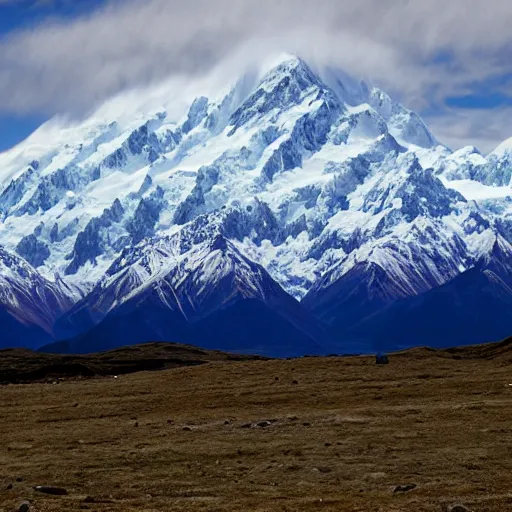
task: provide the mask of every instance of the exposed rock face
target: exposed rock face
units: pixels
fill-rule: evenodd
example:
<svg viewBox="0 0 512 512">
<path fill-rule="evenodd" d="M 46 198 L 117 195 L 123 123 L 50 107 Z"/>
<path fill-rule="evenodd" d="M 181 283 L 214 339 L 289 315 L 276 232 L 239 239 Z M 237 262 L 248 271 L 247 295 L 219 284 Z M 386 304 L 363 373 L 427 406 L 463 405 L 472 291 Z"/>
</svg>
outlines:
<svg viewBox="0 0 512 512">
<path fill-rule="evenodd" d="M 155 233 L 155 226 L 158 221 L 160 214 L 166 205 L 163 189 L 158 188 L 147 198 L 141 199 L 133 217 L 127 224 L 127 230 L 131 236 L 133 244 L 138 244 L 142 239 L 152 237 Z"/>
<path fill-rule="evenodd" d="M 77 236 L 73 251 L 69 258 L 71 262 L 66 270 L 66 274 L 73 274 L 88 261 L 94 263 L 97 257 L 103 254 L 110 241 L 109 236 L 109 229 L 115 223 L 120 222 L 124 214 L 124 210 L 119 200 L 116 200 L 110 208 L 104 210 L 103 214 L 97 218 L 91 219 L 83 231 Z M 58 233 L 53 235 L 57 237 Z"/>
<path fill-rule="evenodd" d="M 33 234 L 23 238 L 19 243 L 16 248 L 17 253 L 24 258 L 33 266 L 37 268 L 43 265 L 50 256 L 50 251 L 47 245 L 39 240 L 35 234 Z"/>
</svg>

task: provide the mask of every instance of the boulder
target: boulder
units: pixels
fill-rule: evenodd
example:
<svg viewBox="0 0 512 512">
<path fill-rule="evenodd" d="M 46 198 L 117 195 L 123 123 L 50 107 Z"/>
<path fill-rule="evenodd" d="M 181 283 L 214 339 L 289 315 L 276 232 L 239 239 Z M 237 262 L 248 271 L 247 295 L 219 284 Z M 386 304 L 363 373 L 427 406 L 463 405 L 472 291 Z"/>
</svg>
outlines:
<svg viewBox="0 0 512 512">
<path fill-rule="evenodd" d="M 395 487 L 393 492 L 396 493 L 403 493 L 408 492 L 416 488 L 418 486 L 415 484 L 409 484 L 405 485 L 400 485 Z"/>
<path fill-rule="evenodd" d="M 376 359 L 376 364 L 379 365 L 385 365 L 389 364 L 389 359 L 387 355 L 383 354 L 377 354 Z"/>
<path fill-rule="evenodd" d="M 446 508 L 447 512 L 472 512 L 469 508 L 461 504 L 453 504 L 455 505 L 451 505 Z"/>
<path fill-rule="evenodd" d="M 45 494 L 53 495 L 58 496 L 63 496 L 68 495 L 68 491 L 66 489 L 52 486 L 37 486 L 33 489 L 38 492 Z"/>
</svg>

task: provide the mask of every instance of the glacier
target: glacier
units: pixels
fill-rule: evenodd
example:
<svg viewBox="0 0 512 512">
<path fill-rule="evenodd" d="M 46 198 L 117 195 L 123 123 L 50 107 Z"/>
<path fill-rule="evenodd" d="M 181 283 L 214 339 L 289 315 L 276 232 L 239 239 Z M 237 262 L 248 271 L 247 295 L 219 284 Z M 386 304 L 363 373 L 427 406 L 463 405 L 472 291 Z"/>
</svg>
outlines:
<svg viewBox="0 0 512 512">
<path fill-rule="evenodd" d="M 69 350 L 84 352 L 144 341 L 187 341 L 212 347 L 282 356 L 312 353 L 369 351 L 423 344 L 450 343 L 449 336 L 417 336 L 404 330 L 410 315 L 432 315 L 439 293 L 457 295 L 467 275 L 490 276 L 481 264 L 499 249 L 502 260 L 512 244 L 512 144 L 507 142 L 485 157 L 472 146 L 454 152 L 437 141 L 421 118 L 379 89 L 353 79 L 337 69 L 315 69 L 296 56 L 284 55 L 220 87 L 203 80 L 180 93 L 161 86 L 157 90 L 135 91 L 112 99 L 83 121 L 73 122 L 58 118 L 48 121 L 24 142 L 0 155 L 0 252 L 1 308 L 15 324 L 17 335 L 5 335 L 0 344 L 34 346 L 64 340 Z M 499 272 L 499 302 L 506 305 L 512 284 L 509 267 Z M 492 341 L 512 327 L 505 319 L 501 331 L 480 331 L 481 341 Z M 453 337 L 460 343 L 476 341 L 470 334 Z M 18 313 L 27 299 L 31 303 L 28 316 Z M 267 330 L 261 330 L 251 319 L 260 317 Z M 445 316 L 446 333 L 457 331 Z M 452 322 L 462 323 L 454 312 Z M 475 298 L 470 307 L 481 307 Z"/>
</svg>

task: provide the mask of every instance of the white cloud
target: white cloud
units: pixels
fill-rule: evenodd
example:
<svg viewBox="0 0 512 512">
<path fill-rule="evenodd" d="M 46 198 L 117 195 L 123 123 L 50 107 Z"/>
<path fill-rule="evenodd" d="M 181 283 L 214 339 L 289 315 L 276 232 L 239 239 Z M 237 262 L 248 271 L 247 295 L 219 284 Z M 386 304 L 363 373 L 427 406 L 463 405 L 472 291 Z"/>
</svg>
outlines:
<svg viewBox="0 0 512 512">
<path fill-rule="evenodd" d="M 441 115 L 426 116 L 425 121 L 437 138 L 450 147 L 457 148 L 467 145 L 474 145 L 484 154 L 493 150 L 504 140 L 512 136 L 512 129 L 510 125 L 510 120 L 512 116 L 512 106 L 498 109 L 449 109 Z"/>
<path fill-rule="evenodd" d="M 273 51 L 295 52 L 307 59 L 339 66 L 355 76 L 374 81 L 415 109 L 432 108 L 448 95 L 468 92 L 473 83 L 511 71 L 508 55 L 512 41 L 510 5 L 502 0 L 386 0 L 145 0 L 113 2 L 89 15 L 70 21 L 50 20 L 32 29 L 14 33 L 0 42 L 0 110 L 23 114 L 36 111 L 51 114 L 58 112 L 82 113 L 121 90 L 160 80 L 171 74 L 196 74 L 205 72 L 227 56 L 243 47 L 243 61 L 256 60 Z M 496 141 L 509 135 L 505 116 L 498 115 L 489 134 L 482 134 L 475 116 L 453 112 L 450 116 L 430 119 L 441 140 L 444 134 L 453 141 L 469 142 L 472 136 Z"/>
</svg>

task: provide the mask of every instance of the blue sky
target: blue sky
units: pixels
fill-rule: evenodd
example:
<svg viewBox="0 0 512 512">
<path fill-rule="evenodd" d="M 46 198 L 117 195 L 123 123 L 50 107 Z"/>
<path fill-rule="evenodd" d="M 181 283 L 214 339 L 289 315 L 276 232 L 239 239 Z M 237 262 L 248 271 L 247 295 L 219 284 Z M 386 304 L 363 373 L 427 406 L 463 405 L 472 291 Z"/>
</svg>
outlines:
<svg viewBox="0 0 512 512">
<path fill-rule="evenodd" d="M 76 0 L 72 1 L 58 0 L 46 0 L 35 2 L 32 0 L 21 0 L 9 2 L 4 0 L 0 5 L 0 32 L 4 35 L 14 30 L 31 26 L 43 21 L 49 16 L 53 16 L 72 17 L 94 9 L 95 5 L 101 3 L 102 0 Z"/>
<path fill-rule="evenodd" d="M 503 0 L 459 0 L 447 1 L 360 0 L 356 2 L 333 0 L 246 0 L 234 6 L 231 0 L 0 0 L 0 151 L 7 149 L 30 134 L 40 123 L 56 114 L 82 115 L 112 95 L 124 89 L 163 79 L 175 72 L 195 74 L 216 64 L 233 51 L 251 42 L 253 50 L 244 52 L 244 58 L 258 58 L 264 49 L 294 52 L 306 58 L 324 59 L 326 64 L 339 66 L 354 76 L 373 82 L 422 115 L 439 140 L 455 148 L 472 143 L 487 152 L 512 133 L 509 121 L 512 111 L 512 64 L 509 58 L 512 41 L 510 26 L 512 14 Z"/>
<path fill-rule="evenodd" d="M 24 2 L 17 2 L 12 4 L 0 4 L 0 37 L 5 37 L 11 32 L 25 27 L 29 27 L 50 14 L 60 11 L 60 9 L 54 5 L 49 7 L 41 6 L 41 8 L 35 8 L 28 3 Z M 44 121 L 46 116 L 42 115 L 26 115 L 22 117 L 10 115 L 6 113 L 0 113 L 0 151 L 7 149 L 24 138 L 35 129 Z"/>
<path fill-rule="evenodd" d="M 91 12 L 103 4 L 105 0 L 42 0 L 38 1 L 28 0 L 0 0 L 0 38 L 6 38 L 11 34 L 23 30 L 29 30 L 34 27 L 56 18 L 63 20 L 72 20 Z M 21 115 L 5 112 L 0 112 L 0 152 L 11 147 L 25 138 L 44 122 L 49 117 L 48 113 L 35 111 Z"/>
</svg>

